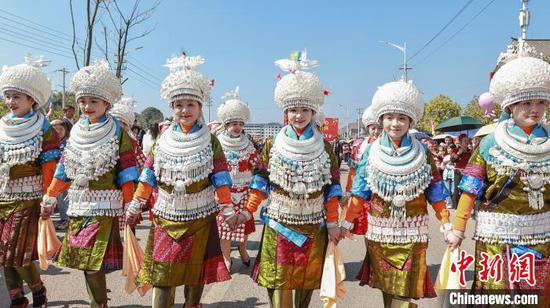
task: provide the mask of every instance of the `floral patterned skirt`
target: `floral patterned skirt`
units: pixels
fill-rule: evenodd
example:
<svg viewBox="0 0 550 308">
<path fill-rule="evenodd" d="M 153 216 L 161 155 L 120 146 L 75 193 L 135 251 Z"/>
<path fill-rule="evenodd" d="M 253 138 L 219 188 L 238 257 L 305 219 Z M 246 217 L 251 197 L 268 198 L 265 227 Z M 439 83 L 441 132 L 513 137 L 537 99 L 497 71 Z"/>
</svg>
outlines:
<svg viewBox="0 0 550 308">
<path fill-rule="evenodd" d="M 383 292 L 391 295 L 414 299 L 435 297 L 436 295 L 429 273 L 426 263 L 426 257 L 427 243 L 388 244 L 371 241 L 368 240 L 367 253 L 359 273 L 357 277 L 360 281 L 360 285 L 368 285 L 371 287 L 379 289 Z"/>
<path fill-rule="evenodd" d="M 21 201 L 20 207 L 16 207 L 9 213 L 5 217 L 0 219 L 0 266 L 7 267 L 13 267 L 28 266 L 34 260 L 38 259 L 37 245 L 38 225 L 38 220 L 40 216 L 40 200 L 30 200 L 26 201 Z"/>
<path fill-rule="evenodd" d="M 64 241 L 59 253 L 55 258 L 60 266 L 89 271 L 100 271 L 109 272 L 122 269 L 122 263 L 123 249 L 118 224 L 118 217 L 102 216 L 93 216 L 91 217 L 70 217 Z"/>
<path fill-rule="evenodd" d="M 207 217 L 186 222 L 173 221 L 158 217 L 154 217 L 154 223 L 151 227 L 145 252 L 142 266 L 139 276 L 140 282 L 162 287 L 173 287 L 183 285 L 202 285 L 229 280 L 231 277 L 225 265 L 221 251 L 218 230 L 216 223 L 216 213 Z"/>
<path fill-rule="evenodd" d="M 307 235 L 308 238 L 304 244 L 300 247 L 288 240 L 269 226 L 264 226 L 260 248 L 251 274 L 254 281 L 264 287 L 272 289 L 308 289 L 308 290 L 320 288 L 324 259 L 328 244 L 327 227 L 322 227 L 318 224 L 298 225 L 293 225 L 283 224 L 288 228 L 292 229 L 297 232 Z"/>
</svg>

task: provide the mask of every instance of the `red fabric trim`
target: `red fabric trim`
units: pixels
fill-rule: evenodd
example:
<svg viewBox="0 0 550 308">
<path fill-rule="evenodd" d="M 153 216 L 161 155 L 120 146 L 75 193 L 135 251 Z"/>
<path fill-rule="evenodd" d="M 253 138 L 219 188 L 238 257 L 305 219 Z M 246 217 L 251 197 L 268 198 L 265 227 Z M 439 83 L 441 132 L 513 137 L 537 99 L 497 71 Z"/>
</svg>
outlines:
<svg viewBox="0 0 550 308">
<path fill-rule="evenodd" d="M 223 171 L 229 171 L 227 162 L 225 158 L 221 159 L 219 159 L 214 161 L 213 164 L 213 173 L 215 173 Z"/>
<path fill-rule="evenodd" d="M 277 242 L 276 246 L 277 252 L 276 251 L 277 257 L 276 262 L 281 265 L 288 266 L 294 266 L 303 267 L 307 266 L 312 247 L 313 242 L 311 238 L 308 238 L 301 248 L 281 235 L 277 233 Z"/>
<path fill-rule="evenodd" d="M 134 153 L 132 152 L 123 152 L 125 153 L 120 153 L 120 156 L 118 164 L 120 170 L 123 170 L 130 167 L 137 166 L 136 158 Z"/>
</svg>

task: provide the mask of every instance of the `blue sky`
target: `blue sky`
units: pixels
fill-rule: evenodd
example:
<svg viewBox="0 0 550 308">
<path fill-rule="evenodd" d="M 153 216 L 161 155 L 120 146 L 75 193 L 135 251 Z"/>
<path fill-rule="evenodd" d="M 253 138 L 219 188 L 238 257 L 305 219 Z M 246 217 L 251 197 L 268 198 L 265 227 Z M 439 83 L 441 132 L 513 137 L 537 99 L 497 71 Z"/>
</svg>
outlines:
<svg viewBox="0 0 550 308">
<path fill-rule="evenodd" d="M 145 81 L 133 72 L 126 72 L 129 79 L 124 85 L 125 94 L 133 96 L 138 100 L 137 111 L 153 105 L 168 115 L 168 105 L 159 99 L 159 85 L 169 71 L 162 66 L 167 58 L 184 50 L 191 55 L 201 54 L 207 61 L 200 69 L 208 78 L 216 80 L 212 95 L 214 99 L 213 119 L 221 96 L 228 90 L 239 85 L 242 99 L 251 105 L 253 122 L 281 121 L 281 112 L 273 101 L 273 91 L 278 70 L 273 64 L 276 59 L 288 58 L 291 51 L 307 48 L 309 57 L 320 61 L 321 65 L 316 71 L 326 87 L 332 91 L 324 103 L 327 116 L 340 117 L 342 121 L 355 116 L 355 109 L 367 107 L 377 86 L 399 78 L 402 55 L 399 51 L 378 42 L 382 40 L 408 45 L 410 55 L 414 54 L 448 22 L 468 1 L 405 1 L 250 1 L 164 0 L 147 25 L 140 27 L 138 31 L 156 24 L 155 32 L 131 45 L 130 49 L 141 48 L 130 52 L 130 68 L 149 79 Z M 519 34 L 518 16 L 520 0 L 496 0 L 466 28 L 444 46 L 432 54 L 437 48 L 481 10 L 491 0 L 474 0 L 467 8 L 446 30 L 411 61 L 413 68 L 409 76 L 424 93 L 426 101 L 439 94 L 446 94 L 464 106 L 474 95 L 479 95 L 487 90 L 489 73 L 494 66 L 499 53 L 505 50 L 511 36 Z M 0 15 L 0 65 L 12 65 L 20 62 L 27 52 L 42 55 L 54 62 L 44 70 L 50 75 L 54 88 L 60 89 L 61 75 L 54 70 L 66 66 L 73 74 L 76 68 L 73 59 L 37 50 L 41 47 L 54 48 L 64 54 L 70 55 L 71 22 L 68 1 L 24 0 L 2 0 Z M 550 38 L 550 1 L 532 0 L 529 5 L 532 15 L 528 38 Z M 77 36 L 84 38 L 84 1 L 75 1 L 78 27 Z M 38 24 L 56 29 L 59 33 L 34 25 L 14 15 L 31 20 Z M 53 37 L 24 26 L 20 23 L 58 35 Z M 92 58 L 100 58 L 101 54 L 96 50 Z"/>
</svg>

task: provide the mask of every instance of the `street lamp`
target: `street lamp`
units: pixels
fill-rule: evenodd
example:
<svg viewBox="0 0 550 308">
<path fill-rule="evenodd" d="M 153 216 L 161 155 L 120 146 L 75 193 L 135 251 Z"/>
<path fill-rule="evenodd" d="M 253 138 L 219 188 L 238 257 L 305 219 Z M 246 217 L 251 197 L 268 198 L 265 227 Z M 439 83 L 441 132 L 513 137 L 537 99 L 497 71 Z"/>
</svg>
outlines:
<svg viewBox="0 0 550 308">
<path fill-rule="evenodd" d="M 407 50 L 406 43 L 403 44 L 403 46 L 398 45 L 390 42 L 384 41 L 379 41 L 382 43 L 389 45 L 398 49 L 403 52 L 403 68 L 401 68 L 403 71 L 403 81 L 407 82 L 408 80 L 408 70 L 413 69 L 407 66 Z"/>
<path fill-rule="evenodd" d="M 346 112 L 346 118 L 345 116 L 346 122 L 346 138 L 349 138 L 349 106 L 345 105 L 345 106 L 342 104 L 338 104 L 339 107 L 344 108 L 345 108 Z"/>
</svg>

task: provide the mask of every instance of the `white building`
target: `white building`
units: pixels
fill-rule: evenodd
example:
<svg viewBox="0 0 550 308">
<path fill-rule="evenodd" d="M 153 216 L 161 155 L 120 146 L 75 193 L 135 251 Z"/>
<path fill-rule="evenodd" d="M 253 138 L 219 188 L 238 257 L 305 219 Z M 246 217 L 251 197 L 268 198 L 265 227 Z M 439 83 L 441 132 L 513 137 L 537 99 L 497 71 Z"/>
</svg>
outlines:
<svg viewBox="0 0 550 308">
<path fill-rule="evenodd" d="M 263 138 L 275 136 L 280 130 L 283 126 L 279 123 L 272 122 L 270 123 L 247 123 L 245 126 L 245 132 L 254 137 L 258 137 Z"/>
</svg>

